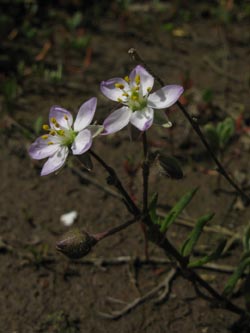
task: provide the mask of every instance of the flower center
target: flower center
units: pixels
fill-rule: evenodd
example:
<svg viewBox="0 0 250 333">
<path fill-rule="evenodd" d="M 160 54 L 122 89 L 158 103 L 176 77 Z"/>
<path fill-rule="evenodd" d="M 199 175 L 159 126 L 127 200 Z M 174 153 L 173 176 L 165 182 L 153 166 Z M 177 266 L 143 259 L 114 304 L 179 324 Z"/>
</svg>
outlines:
<svg viewBox="0 0 250 333">
<path fill-rule="evenodd" d="M 144 109 L 147 105 L 147 99 L 148 95 L 152 88 L 148 87 L 146 95 L 143 96 L 143 93 L 141 85 L 141 80 L 140 75 L 136 75 L 133 82 L 132 83 L 127 75 L 124 79 L 130 85 L 129 89 L 126 90 L 123 84 L 119 83 L 115 84 L 115 87 L 121 89 L 123 93 L 122 94 L 122 98 L 117 98 L 118 102 L 122 103 L 128 106 L 133 112 L 136 111 L 140 111 Z"/>
<path fill-rule="evenodd" d="M 52 118 L 50 119 L 51 123 L 55 126 L 49 128 L 49 125 L 45 124 L 42 126 L 43 130 L 47 131 L 49 133 L 42 136 L 42 139 L 47 140 L 48 140 L 47 145 L 51 145 L 55 143 L 59 143 L 63 146 L 67 146 L 71 145 L 74 141 L 76 136 L 77 136 L 78 132 L 74 131 L 69 125 L 69 128 L 61 127 L 56 118 Z M 68 118 L 65 114 L 64 119 L 68 121 Z"/>
</svg>

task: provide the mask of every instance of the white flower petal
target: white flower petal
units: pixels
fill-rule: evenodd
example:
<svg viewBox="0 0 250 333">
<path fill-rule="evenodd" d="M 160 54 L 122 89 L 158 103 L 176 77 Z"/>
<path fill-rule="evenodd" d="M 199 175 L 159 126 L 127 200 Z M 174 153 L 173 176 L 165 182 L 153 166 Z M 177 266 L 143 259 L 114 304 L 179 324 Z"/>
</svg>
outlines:
<svg viewBox="0 0 250 333">
<path fill-rule="evenodd" d="M 183 87 L 178 85 L 169 85 L 160 89 L 153 93 L 148 96 L 148 106 L 153 107 L 151 108 L 161 109 L 169 107 L 175 103 L 179 98 L 183 92 Z"/>
<path fill-rule="evenodd" d="M 83 129 L 85 130 L 80 131 L 76 137 L 71 147 L 72 151 L 74 155 L 78 155 L 82 154 L 88 150 L 91 147 L 92 143 L 92 138 L 91 131 L 87 129 Z"/>
<path fill-rule="evenodd" d="M 145 131 L 152 125 L 154 116 L 154 112 L 153 109 L 149 108 L 145 108 L 144 110 L 140 111 L 136 111 L 132 113 L 130 120 L 131 124 L 132 124 L 141 131 Z"/>
<path fill-rule="evenodd" d="M 29 149 L 29 155 L 34 159 L 40 160 L 41 159 L 46 158 L 52 155 L 58 150 L 59 146 L 59 144 L 57 143 L 52 144 L 48 144 L 48 142 L 53 142 L 55 141 L 53 136 L 48 136 L 48 139 L 45 140 L 41 137 L 40 137 L 33 143 L 31 145 Z"/>
<path fill-rule="evenodd" d="M 51 128 L 55 128 L 55 126 L 53 122 L 51 121 L 54 117 L 55 118 L 58 124 L 62 127 L 67 129 L 71 128 L 73 122 L 73 118 L 70 112 L 65 109 L 60 107 L 61 106 L 52 106 L 50 110 L 49 119 L 50 124 Z"/>
<path fill-rule="evenodd" d="M 134 81 L 137 75 L 138 76 L 140 77 L 140 85 L 141 91 L 143 96 L 147 95 L 148 93 L 152 88 L 154 84 L 154 77 L 143 67 L 139 65 L 138 64 L 131 72 L 129 78 L 131 83 L 130 84 L 132 87 L 135 86 L 135 82 Z"/>
<path fill-rule="evenodd" d="M 62 215 L 61 214 L 60 221 L 64 226 L 68 227 L 72 225 L 75 221 L 78 215 L 77 211 L 73 211 L 66 213 Z"/>
<path fill-rule="evenodd" d="M 69 150 L 68 151 L 68 147 L 64 146 L 62 146 L 50 157 L 49 158 L 44 165 L 41 172 L 41 176 L 44 176 L 49 174 L 57 170 L 63 166 L 67 158 Z"/>
<path fill-rule="evenodd" d="M 129 90 L 129 86 L 127 82 L 124 79 L 120 78 L 112 78 L 114 79 L 109 79 L 111 80 L 101 82 L 100 88 L 103 94 L 108 98 L 114 101 L 119 101 L 119 99 L 123 101 L 126 101 L 128 97 L 121 95 L 125 92 L 123 91 L 127 92 Z M 124 89 L 122 89 L 115 87 L 115 84 L 122 84 L 124 87 Z"/>
<path fill-rule="evenodd" d="M 94 116 L 96 108 L 97 103 L 97 99 L 94 97 L 93 97 L 81 105 L 81 106 L 78 112 L 76 119 L 74 123 L 74 130 L 79 132 L 80 131 L 87 127 L 91 122 Z"/>
<path fill-rule="evenodd" d="M 105 135 L 114 133 L 120 130 L 126 126 L 129 122 L 131 115 L 132 111 L 127 107 L 125 106 L 118 109 L 108 116 L 105 120 L 103 124 L 104 128 L 104 132 L 101 134 Z"/>
</svg>

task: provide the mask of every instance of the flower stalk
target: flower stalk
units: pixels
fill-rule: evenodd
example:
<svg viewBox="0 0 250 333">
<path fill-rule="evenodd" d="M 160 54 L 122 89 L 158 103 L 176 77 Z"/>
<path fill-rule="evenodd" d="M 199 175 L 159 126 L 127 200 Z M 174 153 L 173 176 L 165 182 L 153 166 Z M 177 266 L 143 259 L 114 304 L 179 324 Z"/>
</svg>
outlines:
<svg viewBox="0 0 250 333">
<path fill-rule="evenodd" d="M 92 157 L 93 156 L 101 165 L 104 169 L 108 172 L 109 176 L 107 180 L 108 184 L 111 185 L 115 186 L 124 199 L 124 202 L 129 211 L 136 217 L 140 216 L 141 214 L 140 210 L 136 205 L 125 189 L 115 171 L 115 170 L 108 165 L 106 163 L 101 157 L 92 150 L 88 151 Z"/>
</svg>

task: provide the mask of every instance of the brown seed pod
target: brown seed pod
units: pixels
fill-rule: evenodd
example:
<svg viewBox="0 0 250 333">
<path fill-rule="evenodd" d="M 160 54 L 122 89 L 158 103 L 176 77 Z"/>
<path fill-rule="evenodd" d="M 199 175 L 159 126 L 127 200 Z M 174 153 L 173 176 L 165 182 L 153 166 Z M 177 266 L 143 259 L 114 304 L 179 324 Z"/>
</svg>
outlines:
<svg viewBox="0 0 250 333">
<path fill-rule="evenodd" d="M 56 248 L 59 251 L 68 257 L 72 259 L 79 259 L 85 256 L 89 253 L 91 249 L 97 242 L 96 238 L 93 236 L 84 231 L 78 230 L 79 229 L 74 229 L 64 235 L 63 239 L 57 243 Z"/>
</svg>

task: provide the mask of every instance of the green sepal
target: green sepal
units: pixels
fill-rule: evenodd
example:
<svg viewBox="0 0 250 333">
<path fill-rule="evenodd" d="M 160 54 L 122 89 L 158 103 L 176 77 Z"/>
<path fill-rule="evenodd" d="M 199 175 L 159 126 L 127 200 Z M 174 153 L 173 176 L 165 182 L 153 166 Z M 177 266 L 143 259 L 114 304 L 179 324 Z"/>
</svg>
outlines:
<svg viewBox="0 0 250 333">
<path fill-rule="evenodd" d="M 194 247 L 198 241 L 201 234 L 205 225 L 214 217 L 214 213 L 209 213 L 197 219 L 197 220 L 193 229 L 186 240 L 182 246 L 181 250 L 181 254 L 185 257 L 190 255 L 192 252 Z"/>
<path fill-rule="evenodd" d="M 198 188 L 196 188 L 192 190 L 183 195 L 181 199 L 174 205 L 170 211 L 166 216 L 161 223 L 160 231 L 163 233 L 165 233 L 169 227 L 170 225 L 174 223 L 176 219 L 187 205 L 189 204 L 196 192 L 197 192 Z"/>
</svg>

